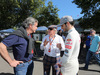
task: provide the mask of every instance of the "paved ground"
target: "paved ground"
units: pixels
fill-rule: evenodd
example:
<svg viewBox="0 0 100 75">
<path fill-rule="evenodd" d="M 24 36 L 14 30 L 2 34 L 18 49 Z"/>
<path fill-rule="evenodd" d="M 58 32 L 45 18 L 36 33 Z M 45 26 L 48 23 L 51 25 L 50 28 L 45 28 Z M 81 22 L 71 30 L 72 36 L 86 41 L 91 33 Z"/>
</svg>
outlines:
<svg viewBox="0 0 100 75">
<path fill-rule="evenodd" d="M 88 71 L 82 70 L 81 71 L 81 67 L 85 66 L 83 65 L 85 64 L 81 62 L 83 61 L 81 61 L 79 73 L 77 74 L 82 75 L 100 75 L 100 66 L 99 66 L 96 64 L 92 64 L 89 66 L 89 70 Z M 0 56 L 0 75 L 14 75 L 13 70 L 12 66 L 11 68 Z M 43 75 L 43 69 L 42 58 L 38 58 L 40 59 L 34 61 L 34 66 L 35 64 L 34 68 L 34 72 L 33 75 Z M 10 52 L 10 56 L 13 58 L 12 52 L 11 54 Z"/>
</svg>

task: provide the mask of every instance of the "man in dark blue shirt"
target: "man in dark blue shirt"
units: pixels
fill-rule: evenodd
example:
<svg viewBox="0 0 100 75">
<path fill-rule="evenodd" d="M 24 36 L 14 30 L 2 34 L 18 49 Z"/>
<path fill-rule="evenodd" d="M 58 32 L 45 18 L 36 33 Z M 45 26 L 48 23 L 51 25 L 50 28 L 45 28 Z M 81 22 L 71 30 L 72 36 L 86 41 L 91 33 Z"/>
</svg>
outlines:
<svg viewBox="0 0 100 75">
<path fill-rule="evenodd" d="M 88 35 L 86 41 L 86 52 L 89 50 L 90 46 L 90 37 L 92 37 Z"/>
<path fill-rule="evenodd" d="M 38 22 L 35 18 L 31 17 L 28 17 L 28 19 L 27 17 L 23 23 L 23 26 L 19 28 L 19 29 L 15 31 L 6 38 L 0 43 L 0 54 L 8 63 L 11 67 L 14 67 L 14 71 L 15 75 L 32 75 L 33 69 L 33 61 L 31 60 L 33 56 L 34 43 L 34 39 L 31 38 L 30 34 L 35 32 L 37 28 Z M 12 46 L 13 48 L 13 50 L 14 60 L 12 60 L 8 53 L 7 48 L 8 47 L 9 47 Z"/>
</svg>

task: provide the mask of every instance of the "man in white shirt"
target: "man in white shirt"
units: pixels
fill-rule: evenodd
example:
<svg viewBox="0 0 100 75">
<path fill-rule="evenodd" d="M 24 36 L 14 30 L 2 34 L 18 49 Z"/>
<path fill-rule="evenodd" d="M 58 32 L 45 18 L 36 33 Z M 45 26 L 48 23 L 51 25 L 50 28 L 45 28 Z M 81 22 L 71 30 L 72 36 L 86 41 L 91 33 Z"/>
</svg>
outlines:
<svg viewBox="0 0 100 75">
<path fill-rule="evenodd" d="M 61 28 L 66 32 L 67 30 L 68 32 L 68 34 L 65 40 L 65 51 L 63 57 L 61 58 L 61 62 L 60 67 L 61 65 L 61 71 L 62 75 L 76 75 L 78 73 L 79 67 L 78 58 L 80 47 L 80 37 L 79 33 L 75 30 L 74 26 L 74 22 L 72 17 L 70 16 L 63 16 L 60 21 Z"/>
<path fill-rule="evenodd" d="M 50 69 L 52 65 L 52 75 L 58 75 L 60 73 L 60 69 L 58 65 L 60 62 L 60 51 L 66 50 L 65 49 L 65 47 L 64 42 L 62 38 L 62 37 L 55 33 L 57 33 L 57 26 L 56 25 L 52 25 L 48 27 L 48 35 L 47 35 L 44 37 L 40 47 L 42 51 L 43 49 L 44 51 L 44 57 L 43 61 L 44 71 L 44 75 L 49 75 L 50 73 Z"/>
</svg>

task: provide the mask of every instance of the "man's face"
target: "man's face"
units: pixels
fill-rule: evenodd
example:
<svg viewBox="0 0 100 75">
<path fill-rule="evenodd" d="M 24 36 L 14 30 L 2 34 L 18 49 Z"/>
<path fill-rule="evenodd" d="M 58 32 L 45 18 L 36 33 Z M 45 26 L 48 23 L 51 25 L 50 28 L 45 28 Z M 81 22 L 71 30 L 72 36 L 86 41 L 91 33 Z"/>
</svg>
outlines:
<svg viewBox="0 0 100 75">
<path fill-rule="evenodd" d="M 55 34 L 55 32 L 54 28 L 48 28 L 48 34 L 50 35 Z"/>
<path fill-rule="evenodd" d="M 64 32 L 67 31 L 68 31 L 68 25 L 67 24 L 63 24 L 62 26 L 61 24 L 61 30 L 62 28 Z"/>
<path fill-rule="evenodd" d="M 64 24 L 62 25 L 61 26 L 61 30 L 62 28 L 65 33 L 65 27 L 66 29 L 65 24 Z"/>
<path fill-rule="evenodd" d="M 36 21 L 32 27 L 32 29 L 31 29 L 34 34 L 37 29 L 38 23 Z"/>
<path fill-rule="evenodd" d="M 95 32 L 91 30 L 90 33 L 90 35 L 95 35 Z"/>
</svg>

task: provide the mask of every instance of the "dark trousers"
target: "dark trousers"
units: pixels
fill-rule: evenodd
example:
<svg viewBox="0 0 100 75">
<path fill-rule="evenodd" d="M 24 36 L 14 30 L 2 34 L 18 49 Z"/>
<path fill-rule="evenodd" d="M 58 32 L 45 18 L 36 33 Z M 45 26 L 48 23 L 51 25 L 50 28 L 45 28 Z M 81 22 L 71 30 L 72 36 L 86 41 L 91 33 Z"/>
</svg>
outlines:
<svg viewBox="0 0 100 75">
<path fill-rule="evenodd" d="M 90 47 L 91 46 L 86 46 L 86 51 L 88 51 Z"/>
<path fill-rule="evenodd" d="M 88 67 L 90 60 L 92 56 L 95 57 L 96 61 L 100 64 L 100 58 L 99 54 L 95 54 L 95 52 L 92 52 L 88 50 L 86 58 L 85 67 L 85 69 L 88 69 Z"/>
<path fill-rule="evenodd" d="M 60 62 L 60 56 L 58 57 L 51 57 L 47 55 L 45 55 L 43 61 L 44 73 L 44 75 L 50 75 L 50 70 L 52 66 L 52 75 L 60 75 L 60 69 L 58 65 Z"/>
</svg>

